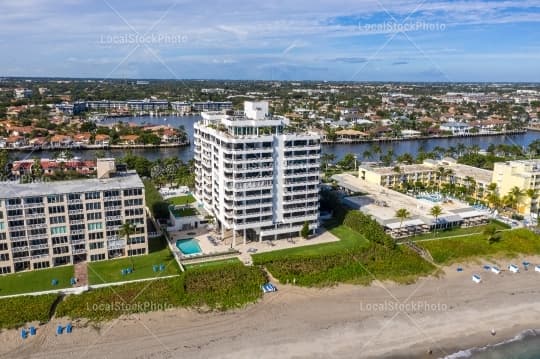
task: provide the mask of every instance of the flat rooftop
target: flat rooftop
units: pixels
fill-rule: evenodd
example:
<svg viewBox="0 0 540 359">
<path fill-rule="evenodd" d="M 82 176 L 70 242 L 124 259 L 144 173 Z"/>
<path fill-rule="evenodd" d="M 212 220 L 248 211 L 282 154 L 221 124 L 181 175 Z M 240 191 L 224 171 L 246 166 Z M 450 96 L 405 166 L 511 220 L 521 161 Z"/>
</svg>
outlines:
<svg viewBox="0 0 540 359">
<path fill-rule="evenodd" d="M 406 208 L 411 215 L 408 221 L 420 220 L 425 223 L 432 223 L 436 219 L 429 213 L 431 208 L 437 205 L 441 207 L 443 212 L 439 218 L 443 220 L 451 221 L 460 220 L 460 214 L 468 213 L 471 217 L 474 210 L 476 215 L 484 215 L 465 204 L 453 201 L 444 203 L 440 202 L 435 203 L 424 199 L 419 199 L 366 181 L 349 174 L 333 175 L 333 177 L 339 185 L 354 192 L 362 192 L 367 193 L 367 195 L 352 197 L 348 197 L 347 201 L 351 204 L 374 217 L 381 224 L 386 225 L 399 221 L 395 216 L 396 209 Z"/>
<path fill-rule="evenodd" d="M 140 188 L 144 187 L 143 182 L 135 171 L 131 171 L 127 173 L 104 179 L 84 179 L 64 181 L 44 182 L 40 182 L 23 184 L 15 182 L 3 183 L 0 198 L 4 199 L 13 198 L 49 195 L 56 194 L 79 193 L 117 189 L 124 190 L 122 189 Z"/>
</svg>

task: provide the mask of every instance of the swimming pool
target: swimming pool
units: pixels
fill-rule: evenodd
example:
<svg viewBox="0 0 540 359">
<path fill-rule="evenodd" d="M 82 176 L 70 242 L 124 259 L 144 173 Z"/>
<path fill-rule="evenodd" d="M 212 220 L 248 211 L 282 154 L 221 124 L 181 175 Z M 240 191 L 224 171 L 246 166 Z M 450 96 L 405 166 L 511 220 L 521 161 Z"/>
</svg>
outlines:
<svg viewBox="0 0 540 359">
<path fill-rule="evenodd" d="M 190 255 L 203 253 L 199 245 L 197 240 L 193 239 L 185 239 L 181 240 L 177 240 L 176 243 L 176 247 L 185 255 Z"/>
</svg>

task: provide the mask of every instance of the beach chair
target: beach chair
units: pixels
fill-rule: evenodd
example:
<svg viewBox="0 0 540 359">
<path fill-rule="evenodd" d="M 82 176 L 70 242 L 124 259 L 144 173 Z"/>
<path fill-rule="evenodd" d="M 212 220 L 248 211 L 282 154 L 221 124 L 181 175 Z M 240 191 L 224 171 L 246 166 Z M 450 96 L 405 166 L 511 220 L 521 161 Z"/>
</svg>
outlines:
<svg viewBox="0 0 540 359">
<path fill-rule="evenodd" d="M 474 274 L 472 277 L 473 282 L 477 283 L 477 284 L 481 283 L 481 277 L 478 275 Z"/>
<path fill-rule="evenodd" d="M 510 264 L 508 267 L 508 270 L 513 273 L 517 273 L 519 272 L 519 268 L 515 265 L 514 264 Z"/>
<path fill-rule="evenodd" d="M 496 274 L 500 274 L 501 271 L 500 270 L 498 267 L 492 266 L 491 269 L 492 272 Z"/>
<path fill-rule="evenodd" d="M 159 268 L 159 266 L 157 265 L 153 265 L 153 272 L 158 272 Z"/>
<path fill-rule="evenodd" d="M 160 264 L 159 268 L 159 272 L 160 270 L 161 272 L 165 270 L 165 265 L 164 264 Z"/>
<path fill-rule="evenodd" d="M 56 334 L 58 335 L 62 335 L 63 334 L 63 330 L 64 328 L 60 325 L 58 325 L 56 330 Z"/>
<path fill-rule="evenodd" d="M 535 272 L 540 272 L 540 265 L 536 265 L 535 268 Z"/>
<path fill-rule="evenodd" d="M 21 337 L 22 339 L 26 339 L 28 334 L 26 330 L 23 328 L 21 331 Z"/>
</svg>

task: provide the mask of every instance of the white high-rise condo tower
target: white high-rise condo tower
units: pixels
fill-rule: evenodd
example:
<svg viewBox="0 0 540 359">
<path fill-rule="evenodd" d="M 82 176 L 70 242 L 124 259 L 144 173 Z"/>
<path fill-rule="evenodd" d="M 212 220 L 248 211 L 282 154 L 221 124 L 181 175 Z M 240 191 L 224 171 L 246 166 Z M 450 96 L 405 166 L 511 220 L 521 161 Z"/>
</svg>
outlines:
<svg viewBox="0 0 540 359">
<path fill-rule="evenodd" d="M 268 102 L 244 102 L 244 112 L 203 112 L 202 119 L 194 125 L 196 197 L 217 220 L 217 227 L 223 235 L 232 234 L 232 246 L 236 245 L 238 235 L 246 244 L 246 240 L 258 241 L 297 237 L 305 222 L 309 223 L 309 228 L 313 232 L 318 228 L 321 148 L 319 135 L 309 133 L 299 133 L 289 128 L 287 118 L 269 115 Z"/>
</svg>

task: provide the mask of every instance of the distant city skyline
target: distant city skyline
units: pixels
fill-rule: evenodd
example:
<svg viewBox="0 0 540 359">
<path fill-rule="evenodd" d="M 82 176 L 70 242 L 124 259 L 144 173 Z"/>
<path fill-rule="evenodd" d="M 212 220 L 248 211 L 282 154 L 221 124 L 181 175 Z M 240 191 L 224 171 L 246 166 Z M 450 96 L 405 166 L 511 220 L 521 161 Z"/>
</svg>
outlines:
<svg viewBox="0 0 540 359">
<path fill-rule="evenodd" d="M 540 1 L 527 0 L 505 1 L 432 1 L 410 0 L 395 2 L 375 0 L 361 3 L 351 0 L 312 2 L 303 0 L 256 3 L 245 1 L 196 2 L 182 1 L 123 2 L 116 0 L 87 1 L 83 0 L 23 0 L 0 4 L 0 76 L 109 78 L 283 80 L 463 82 L 539 82 L 540 39 L 537 32 L 540 21 Z"/>
</svg>

